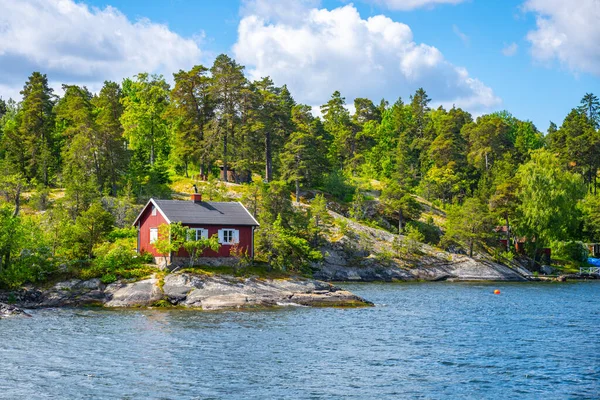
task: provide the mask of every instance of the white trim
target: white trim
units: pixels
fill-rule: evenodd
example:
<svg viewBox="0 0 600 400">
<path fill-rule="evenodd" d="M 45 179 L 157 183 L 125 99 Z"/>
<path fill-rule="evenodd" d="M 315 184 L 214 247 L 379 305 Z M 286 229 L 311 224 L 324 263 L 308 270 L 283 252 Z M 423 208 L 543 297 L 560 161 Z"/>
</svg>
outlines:
<svg viewBox="0 0 600 400">
<path fill-rule="evenodd" d="M 138 221 L 147 208 L 149 204 L 152 204 L 157 209 L 168 224 L 171 224 L 171 222 L 164 212 L 162 210 L 158 205 L 152 197 L 146 204 L 140 212 L 134 221 L 132 225 L 135 226 Z"/>
<path fill-rule="evenodd" d="M 196 241 L 200 239 L 208 239 L 208 234 L 209 232 L 207 228 L 187 228 L 194 231 L 194 241 Z M 198 233 L 200 230 L 200 235 L 198 235 Z"/>
<path fill-rule="evenodd" d="M 151 245 L 156 242 L 159 238 L 159 231 L 157 227 L 153 227 L 149 228 L 149 242 Z M 153 232 L 157 233 L 153 241 Z"/>
<path fill-rule="evenodd" d="M 238 200 L 238 202 L 244 209 L 254 221 L 256 224 L 256 226 L 260 226 L 260 224 L 258 222 L 245 206 L 240 202 Z"/>
<path fill-rule="evenodd" d="M 238 229 L 228 228 L 223 228 L 218 230 L 218 233 L 219 243 L 223 245 L 231 245 L 238 244 L 239 242 L 239 231 Z M 224 232 L 226 231 L 231 232 L 231 241 L 225 241 Z"/>
</svg>

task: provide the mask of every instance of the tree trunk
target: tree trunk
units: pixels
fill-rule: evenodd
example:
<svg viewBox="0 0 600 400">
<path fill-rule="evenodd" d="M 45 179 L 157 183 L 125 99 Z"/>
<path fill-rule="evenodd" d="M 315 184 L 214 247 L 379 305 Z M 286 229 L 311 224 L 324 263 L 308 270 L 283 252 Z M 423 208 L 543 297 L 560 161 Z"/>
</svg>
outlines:
<svg viewBox="0 0 600 400">
<path fill-rule="evenodd" d="M 508 213 L 505 214 L 506 224 L 506 238 L 507 242 L 506 247 L 506 251 L 509 252 L 510 250 L 510 229 Z"/>
<path fill-rule="evenodd" d="M 16 192 L 15 195 L 15 209 L 13 213 L 13 217 L 17 217 L 19 213 L 20 209 L 20 195 L 22 187 L 21 183 L 20 182 L 17 186 Z"/>
<path fill-rule="evenodd" d="M 295 183 L 295 192 L 296 202 L 299 203 L 299 195 L 300 189 L 299 180 L 300 179 L 296 178 Z"/>
<path fill-rule="evenodd" d="M 399 234 L 402 234 L 403 230 L 403 223 L 404 223 L 403 219 L 403 214 L 402 209 L 399 209 L 399 222 L 398 226 Z"/>
<path fill-rule="evenodd" d="M 267 182 L 271 182 L 273 177 L 272 176 L 273 172 L 272 163 L 272 151 L 271 134 L 268 129 L 265 136 L 265 159 L 266 163 L 265 172 L 265 178 Z"/>
<path fill-rule="evenodd" d="M 228 180 L 228 176 L 227 178 L 228 173 L 227 158 L 227 152 L 228 148 L 227 147 L 227 134 L 226 131 L 223 137 L 223 176 L 222 181 L 227 182 Z"/>
</svg>

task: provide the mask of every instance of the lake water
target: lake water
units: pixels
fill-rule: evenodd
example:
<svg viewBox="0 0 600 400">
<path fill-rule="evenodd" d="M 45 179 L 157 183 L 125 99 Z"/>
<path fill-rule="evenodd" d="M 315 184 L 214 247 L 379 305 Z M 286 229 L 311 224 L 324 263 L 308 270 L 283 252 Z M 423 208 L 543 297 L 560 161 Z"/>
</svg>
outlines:
<svg viewBox="0 0 600 400">
<path fill-rule="evenodd" d="M 561 284 L 539 283 L 505 284 L 427 283 L 419 284 L 344 284 L 340 285 L 376 303 L 377 307 L 358 309 L 317 309 L 298 307 L 270 311 L 212 312 L 147 310 L 115 311 L 76 309 L 33 310 L 33 318 L 0 319 L 0 399 L 320 399 L 473 398 L 508 399 L 512 398 L 553 399 L 600 398 L 600 283 L 582 282 Z M 492 294 L 495 288 L 502 290 L 500 295 Z"/>
</svg>

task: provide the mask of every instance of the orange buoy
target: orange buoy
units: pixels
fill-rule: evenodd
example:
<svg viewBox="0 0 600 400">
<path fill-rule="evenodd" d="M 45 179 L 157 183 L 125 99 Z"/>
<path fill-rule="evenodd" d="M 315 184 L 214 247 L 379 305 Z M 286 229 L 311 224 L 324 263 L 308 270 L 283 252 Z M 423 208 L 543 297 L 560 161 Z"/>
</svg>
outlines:
<svg viewBox="0 0 600 400">
<path fill-rule="evenodd" d="M 499 295 L 501 293 L 500 290 L 496 289 L 495 291 L 494 289 L 494 294 Z"/>
</svg>

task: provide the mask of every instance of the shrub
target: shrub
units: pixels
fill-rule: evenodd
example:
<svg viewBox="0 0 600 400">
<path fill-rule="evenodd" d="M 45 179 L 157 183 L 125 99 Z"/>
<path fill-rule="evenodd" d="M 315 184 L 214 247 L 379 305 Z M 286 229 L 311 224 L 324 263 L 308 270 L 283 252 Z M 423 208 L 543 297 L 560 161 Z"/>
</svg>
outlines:
<svg viewBox="0 0 600 400">
<path fill-rule="evenodd" d="M 555 257 L 560 259 L 578 262 L 586 262 L 589 254 L 588 248 L 583 242 L 579 241 L 570 241 L 568 242 L 557 242 L 553 243 L 552 248 L 554 252 Z"/>
<path fill-rule="evenodd" d="M 324 190 L 332 195 L 340 201 L 351 201 L 354 193 L 354 187 L 348 183 L 345 177 L 340 171 L 335 171 L 327 175 L 324 184 Z"/>
</svg>

